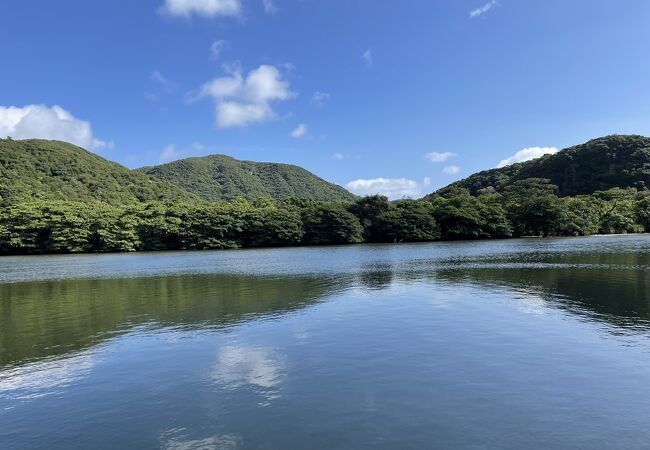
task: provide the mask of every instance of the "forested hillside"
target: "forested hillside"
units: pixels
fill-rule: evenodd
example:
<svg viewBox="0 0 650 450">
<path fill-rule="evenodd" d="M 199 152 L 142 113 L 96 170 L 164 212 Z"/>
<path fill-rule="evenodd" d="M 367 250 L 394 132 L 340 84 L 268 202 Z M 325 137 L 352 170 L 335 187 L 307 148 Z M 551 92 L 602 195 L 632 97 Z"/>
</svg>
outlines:
<svg viewBox="0 0 650 450">
<path fill-rule="evenodd" d="M 226 155 L 211 155 L 210 156 L 189 158 L 157 166 L 141 168 L 137 170 L 173 184 L 210 201 L 229 200 L 240 197 L 252 200 L 262 197 L 268 197 L 278 200 L 294 197 L 302 197 L 317 200 L 352 200 L 355 196 L 343 188 L 320 178 L 305 169 L 294 165 L 262 162 L 240 161 Z"/>
<path fill-rule="evenodd" d="M 454 183 L 450 187 L 466 188 L 474 195 L 485 189 L 494 188 L 498 193 L 519 181 L 531 178 L 547 179 L 558 188 L 557 195 L 562 196 L 571 196 L 592 193 L 618 187 L 622 188 L 633 187 L 640 189 L 650 186 L 650 138 L 636 135 L 614 135 L 591 140 L 583 144 L 565 149 L 555 154 L 501 168 L 482 171 Z"/>
<path fill-rule="evenodd" d="M 386 197 L 374 196 L 359 198 L 341 192 L 342 200 L 317 200 L 308 196 L 324 195 L 310 180 L 322 180 L 293 166 L 248 163 L 221 156 L 194 158 L 163 166 L 164 171 L 172 170 L 175 179 L 194 180 L 194 192 L 218 201 L 205 200 L 145 173 L 134 172 L 71 145 L 49 141 L 0 141 L 0 183 L 3 203 L 0 207 L 0 254 L 49 253 L 235 248 L 242 247 L 344 244 L 367 242 L 417 242 L 439 240 L 504 238 L 528 236 L 579 236 L 595 234 L 650 232 L 650 191 L 646 188 L 649 139 L 636 136 L 612 136 L 568 149 L 555 156 L 473 176 L 419 200 L 389 201 Z M 620 185 L 588 194 L 566 195 L 571 192 L 581 192 L 616 182 Z M 216 187 L 212 177 L 224 172 L 232 176 Z M 264 187 L 281 185 L 292 179 L 291 188 L 269 191 Z M 234 199 L 220 201 L 218 192 L 228 192 Z M 544 174 L 546 178 L 532 177 L 518 179 L 525 174 Z M 563 190 L 548 179 L 564 180 Z M 461 187 L 471 179 L 477 182 L 470 188 Z M 294 175 L 305 183 L 296 182 Z"/>
<path fill-rule="evenodd" d="M 37 140 L 22 140 L 0 139 L 0 204 L 5 205 L 37 199 L 46 200 L 64 200 L 81 202 L 100 201 L 115 205 L 128 203 L 161 200 L 180 200 L 189 201 L 196 200 L 195 196 L 173 185 L 142 173 L 136 172 L 71 144 L 59 141 Z"/>
</svg>

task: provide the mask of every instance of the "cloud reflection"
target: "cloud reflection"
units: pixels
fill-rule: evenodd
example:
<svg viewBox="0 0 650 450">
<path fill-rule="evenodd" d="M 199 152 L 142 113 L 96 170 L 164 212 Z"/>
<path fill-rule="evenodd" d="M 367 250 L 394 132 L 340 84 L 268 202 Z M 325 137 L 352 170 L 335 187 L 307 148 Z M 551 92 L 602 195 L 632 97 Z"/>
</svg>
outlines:
<svg viewBox="0 0 650 450">
<path fill-rule="evenodd" d="M 167 441 L 162 443 L 161 448 L 168 450 L 233 450 L 241 447 L 241 440 L 238 436 L 230 434 L 226 434 L 224 435 L 217 435 L 201 439 L 189 440 L 191 439 L 184 440 L 180 438 L 172 438 Z"/>
<path fill-rule="evenodd" d="M 56 389 L 65 387 L 87 375 L 96 363 L 94 356 L 90 353 L 83 353 L 70 357 L 51 359 L 5 369 L 0 371 L 0 397 L 27 398 L 35 398 L 54 393 Z"/>
<path fill-rule="evenodd" d="M 285 370 L 284 358 L 271 348 L 242 345 L 226 345 L 219 350 L 213 376 L 213 380 L 227 388 L 234 389 L 250 386 L 262 388 L 268 400 L 278 397 L 273 390 L 282 382 Z"/>
</svg>

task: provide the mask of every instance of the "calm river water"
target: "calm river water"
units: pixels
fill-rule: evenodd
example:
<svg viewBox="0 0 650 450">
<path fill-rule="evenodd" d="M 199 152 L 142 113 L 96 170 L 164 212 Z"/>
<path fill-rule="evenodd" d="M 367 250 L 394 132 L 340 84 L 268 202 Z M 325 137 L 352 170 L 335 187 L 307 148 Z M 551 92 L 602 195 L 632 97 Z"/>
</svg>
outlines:
<svg viewBox="0 0 650 450">
<path fill-rule="evenodd" d="M 1 449 L 128 448 L 397 449 L 647 449 L 650 445 L 650 235 L 603 237 L 229 251 L 14 257 L 0 257 L 0 445 Z"/>
</svg>

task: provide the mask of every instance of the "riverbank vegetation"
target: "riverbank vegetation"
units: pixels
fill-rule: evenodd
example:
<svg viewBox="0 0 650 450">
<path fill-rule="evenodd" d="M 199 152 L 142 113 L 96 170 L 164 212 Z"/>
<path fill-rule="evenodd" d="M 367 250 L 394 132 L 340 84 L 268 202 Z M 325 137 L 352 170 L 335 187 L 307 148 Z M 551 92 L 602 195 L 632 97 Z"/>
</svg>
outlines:
<svg viewBox="0 0 650 450">
<path fill-rule="evenodd" d="M 273 246 L 348 244 L 367 242 L 416 242 L 442 240 L 504 238 L 526 236 L 573 236 L 603 233 L 632 233 L 650 231 L 650 191 L 617 188 L 574 197 L 557 197 L 557 187 L 545 179 L 532 178 L 518 181 L 500 192 L 487 188 L 472 196 L 467 189 L 452 186 L 422 200 L 402 200 L 390 202 L 383 196 L 372 196 L 350 201 L 326 202 L 294 197 L 280 202 L 265 197 L 250 201 L 240 198 L 229 202 L 177 201 L 151 202 L 114 205 L 103 202 L 48 201 L 38 200 L 13 204 L 0 209 L 0 253 L 5 254 L 103 252 L 150 250 L 209 249 Z"/>
<path fill-rule="evenodd" d="M 272 246 L 347 244 L 366 242 L 418 242 L 440 240 L 505 238 L 527 236 L 572 236 L 650 231 L 650 137 L 632 136 L 606 136 L 540 158 L 474 174 L 418 200 L 389 201 L 380 195 L 360 198 L 294 165 L 240 161 L 221 155 L 185 159 L 160 166 L 131 170 L 67 143 L 57 141 L 0 139 L 0 254 L 58 253 L 230 248 Z"/>
</svg>

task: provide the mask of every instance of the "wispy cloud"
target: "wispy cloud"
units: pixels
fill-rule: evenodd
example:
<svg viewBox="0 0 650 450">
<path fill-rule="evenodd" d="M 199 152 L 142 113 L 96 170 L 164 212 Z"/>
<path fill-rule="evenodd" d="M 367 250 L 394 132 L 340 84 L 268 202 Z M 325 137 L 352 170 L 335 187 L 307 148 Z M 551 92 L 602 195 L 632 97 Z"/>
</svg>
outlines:
<svg viewBox="0 0 650 450">
<path fill-rule="evenodd" d="M 450 165 L 443 168 L 443 173 L 450 175 L 454 175 L 459 173 L 461 169 L 459 166 L 454 165 Z"/>
<path fill-rule="evenodd" d="M 159 71 L 155 70 L 150 74 L 150 79 L 156 82 L 161 85 L 161 86 L 166 92 L 170 92 L 174 88 L 175 84 L 167 78 Z"/>
<path fill-rule="evenodd" d="M 453 157 L 458 156 L 454 153 L 448 152 L 431 152 L 426 154 L 425 153 L 425 158 L 429 160 L 434 163 L 437 163 L 444 162 Z"/>
<path fill-rule="evenodd" d="M 167 145 L 160 153 L 158 159 L 160 163 L 165 163 L 184 158 L 212 151 L 216 151 L 216 148 L 212 147 L 207 147 L 199 142 L 195 142 L 189 146 L 180 149 L 174 144 Z"/>
<path fill-rule="evenodd" d="M 240 0 L 166 0 L 159 11 L 164 14 L 172 16 L 184 17 L 188 18 L 195 15 L 207 18 L 212 18 L 218 16 L 238 16 L 241 11 L 241 5 Z"/>
<path fill-rule="evenodd" d="M 517 152 L 512 156 L 501 161 L 499 163 L 496 167 L 504 167 L 512 164 L 526 161 L 538 158 L 544 155 L 549 154 L 553 154 L 558 153 L 559 149 L 555 147 L 528 147 L 530 148 L 525 148 Z"/>
<path fill-rule="evenodd" d="M 336 160 L 343 160 L 345 157 L 343 153 L 337 152 L 332 155 L 332 158 Z"/>
<path fill-rule="evenodd" d="M 175 144 L 168 144 L 159 155 L 159 162 L 165 163 L 181 158 L 181 152 L 176 148 Z"/>
<path fill-rule="evenodd" d="M 469 12 L 469 17 L 473 19 L 481 16 L 489 12 L 499 5 L 499 3 L 495 0 L 493 0 Z"/>
<path fill-rule="evenodd" d="M 362 58 L 365 62 L 368 67 L 370 67 L 372 66 L 374 62 L 373 55 L 370 49 L 368 49 L 362 54 Z"/>
<path fill-rule="evenodd" d="M 211 59 L 215 60 L 219 59 L 220 56 L 222 52 L 226 47 L 229 43 L 225 40 L 216 40 L 211 44 L 210 49 L 210 55 Z"/>
<path fill-rule="evenodd" d="M 331 98 L 331 94 L 321 91 L 317 91 L 312 94 L 311 101 L 314 105 L 319 106 L 321 106 L 327 101 Z"/>
<path fill-rule="evenodd" d="M 273 14 L 277 12 L 277 8 L 273 2 L 273 0 L 262 0 L 263 5 L 264 9 L 267 14 Z"/>
<path fill-rule="evenodd" d="M 301 122 L 290 134 L 294 139 L 298 139 L 303 137 L 307 135 L 308 131 L 308 128 L 306 124 L 302 123 Z"/>
</svg>

